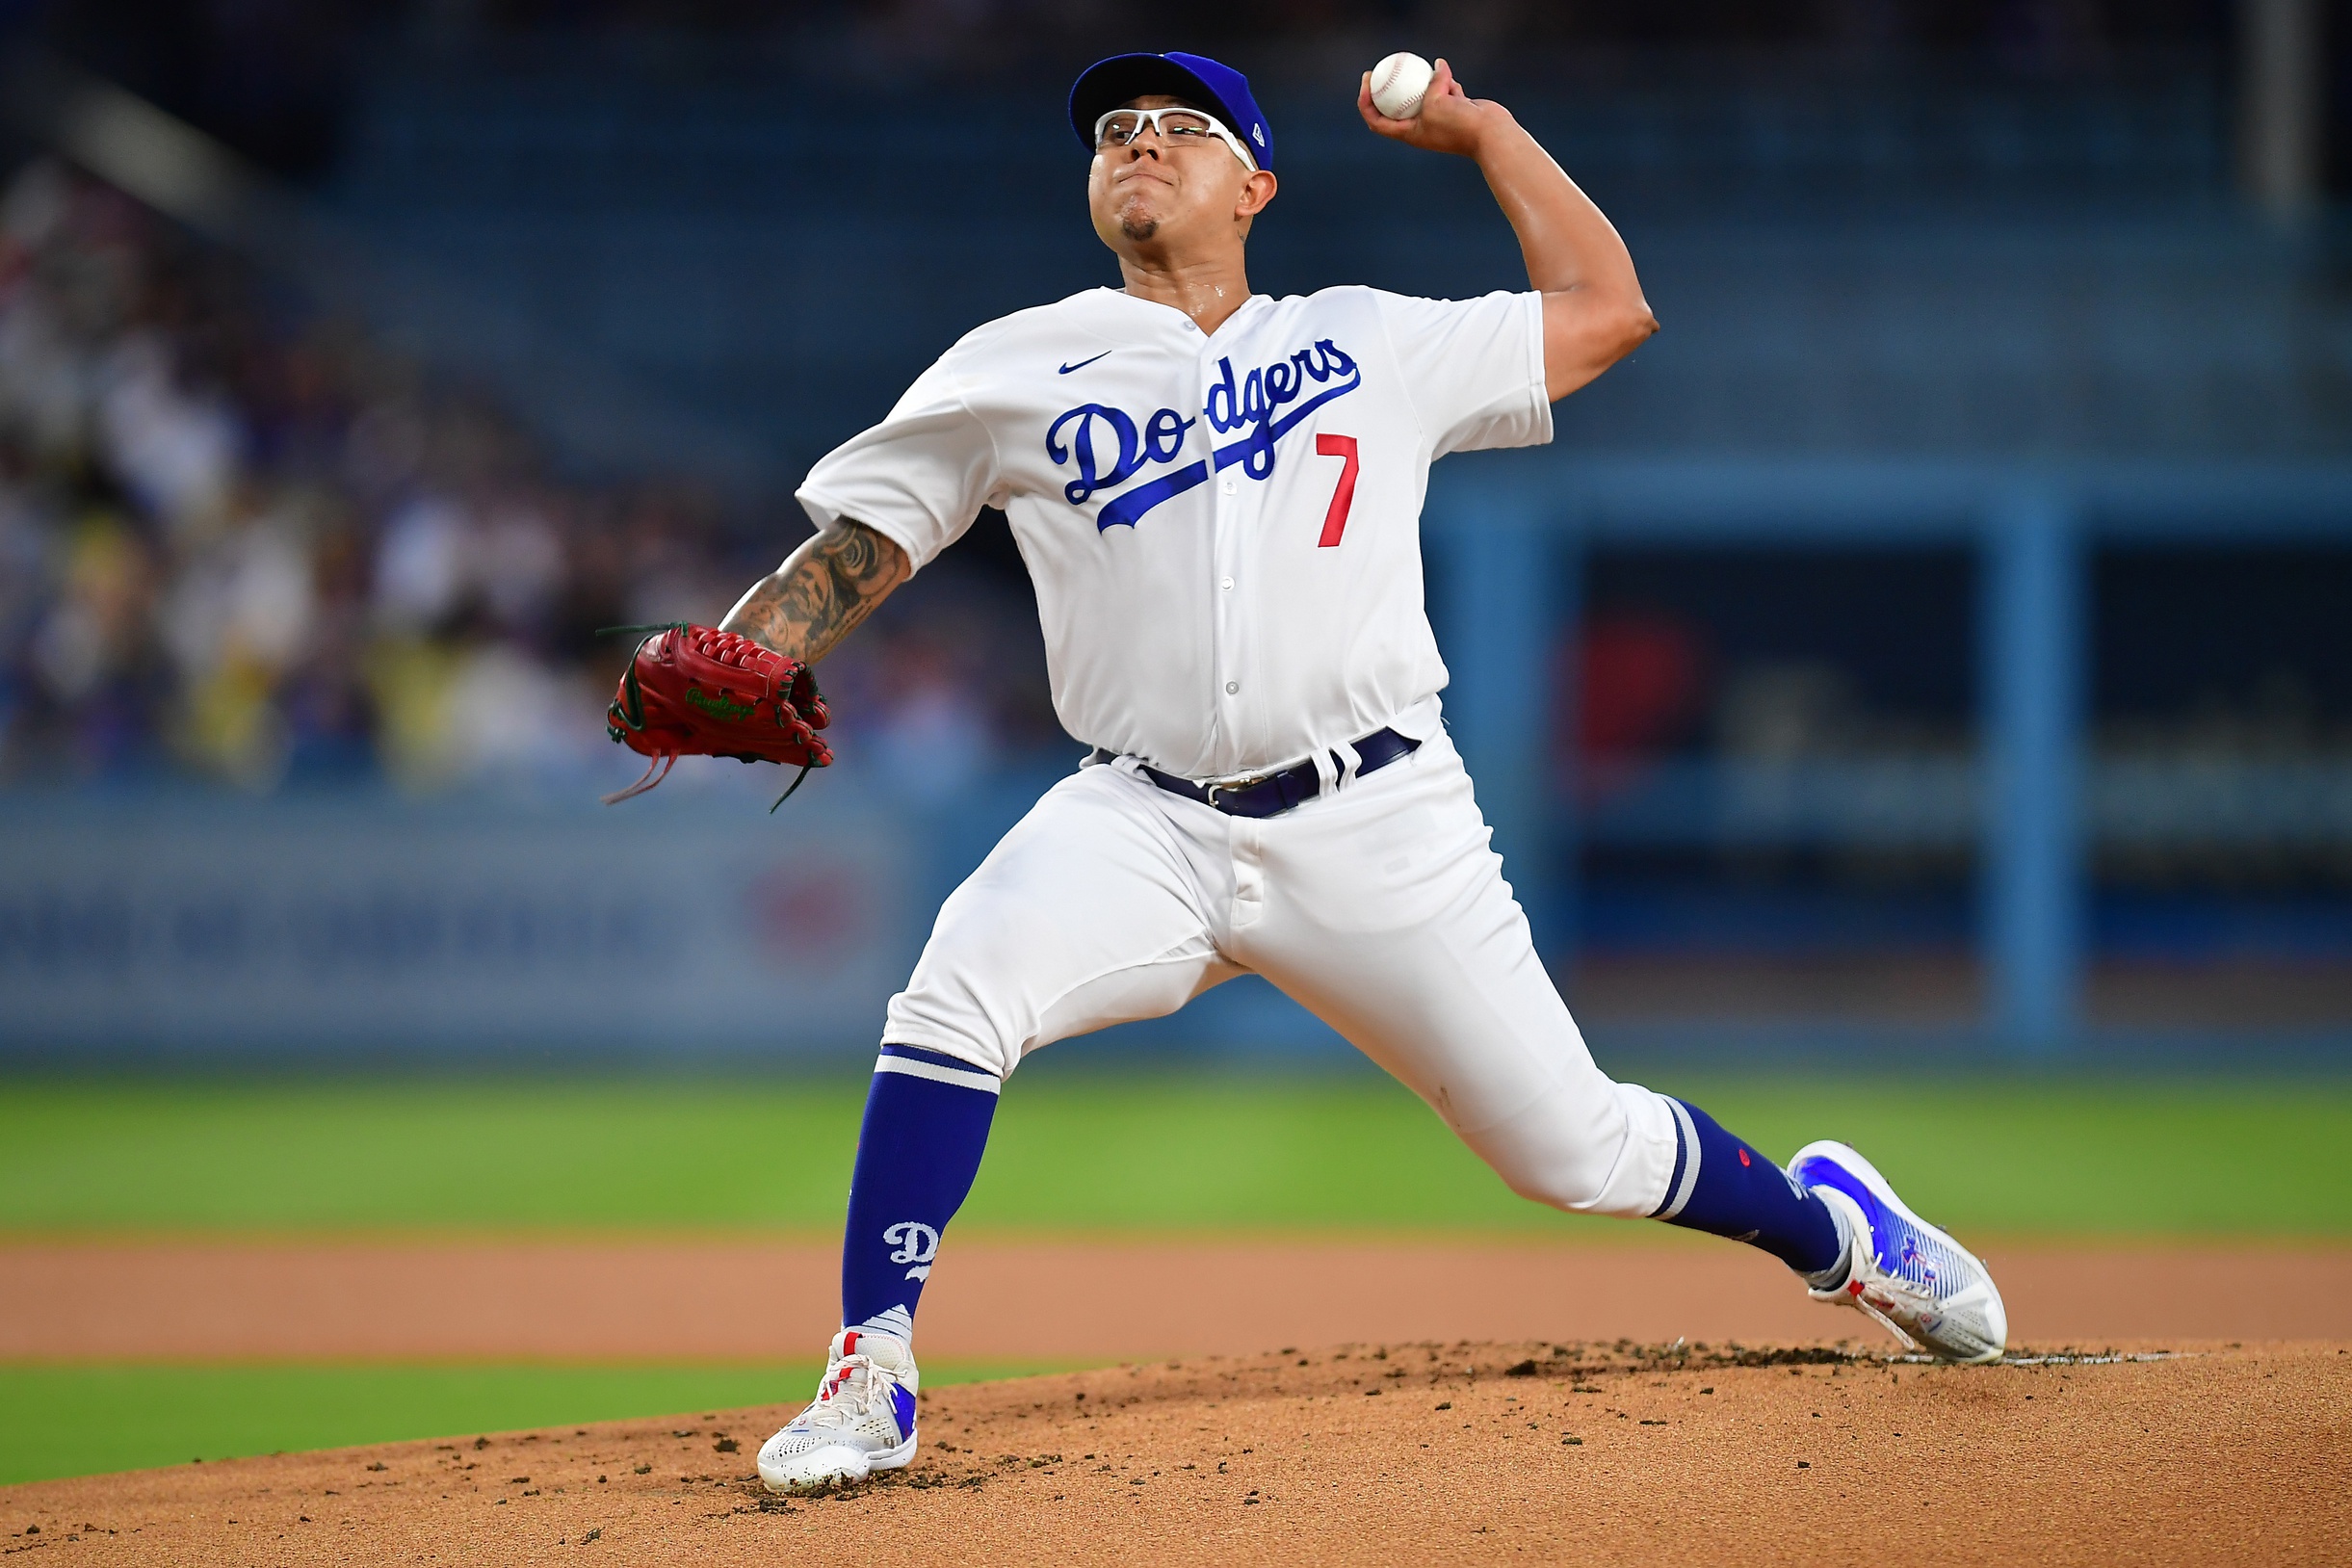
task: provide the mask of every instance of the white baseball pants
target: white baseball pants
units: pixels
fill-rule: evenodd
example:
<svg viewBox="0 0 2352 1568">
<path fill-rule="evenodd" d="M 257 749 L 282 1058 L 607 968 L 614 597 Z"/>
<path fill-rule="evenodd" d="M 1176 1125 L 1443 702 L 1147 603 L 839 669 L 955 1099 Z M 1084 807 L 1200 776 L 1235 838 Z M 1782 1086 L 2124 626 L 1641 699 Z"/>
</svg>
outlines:
<svg viewBox="0 0 2352 1568">
<path fill-rule="evenodd" d="M 1032 1049 L 1116 1023 L 1166 1015 L 1210 987 L 1246 972 L 1263 975 L 1421 1096 L 1518 1193 L 1565 1210 L 1640 1217 L 1661 1207 L 1678 1147 L 1672 1112 L 1661 1096 L 1603 1075 L 1536 954 L 1457 752 L 1442 730 L 1411 754 L 1272 819 L 1238 819 L 1157 788 L 1128 759 L 1084 768 L 1050 790 L 946 902 L 907 988 L 891 1002 L 883 1040 L 949 1054 L 1003 1078 Z"/>
</svg>

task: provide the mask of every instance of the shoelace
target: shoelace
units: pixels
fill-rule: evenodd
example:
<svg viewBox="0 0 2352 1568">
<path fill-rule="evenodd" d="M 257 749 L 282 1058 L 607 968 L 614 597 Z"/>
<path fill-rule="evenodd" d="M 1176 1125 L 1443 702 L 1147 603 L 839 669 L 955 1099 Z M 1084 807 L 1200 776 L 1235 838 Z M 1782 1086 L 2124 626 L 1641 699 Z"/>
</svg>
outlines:
<svg viewBox="0 0 2352 1568">
<path fill-rule="evenodd" d="M 1898 1341 L 1916 1352 L 1924 1352 L 1927 1348 L 1914 1334 L 1886 1310 L 1869 1298 L 1866 1293 L 1851 1293 L 1847 1298 L 1860 1310 L 1879 1322 L 1896 1337 Z"/>
<path fill-rule="evenodd" d="M 889 1390 L 897 1385 L 894 1373 L 874 1365 L 867 1356 L 852 1353 L 832 1364 L 821 1383 L 818 1398 L 796 1424 L 804 1426 L 854 1427 L 875 1406 L 877 1398 L 886 1401 Z"/>
<path fill-rule="evenodd" d="M 1923 1351 L 1926 1347 L 1885 1308 L 1869 1298 L 1874 1294 L 1912 1311 L 1934 1310 L 1937 1304 L 1932 1294 L 1921 1291 L 1912 1282 L 1880 1267 L 1869 1238 L 1856 1237 L 1854 1272 L 1845 1294 L 1846 1300 L 1882 1324 L 1915 1351 Z"/>
</svg>

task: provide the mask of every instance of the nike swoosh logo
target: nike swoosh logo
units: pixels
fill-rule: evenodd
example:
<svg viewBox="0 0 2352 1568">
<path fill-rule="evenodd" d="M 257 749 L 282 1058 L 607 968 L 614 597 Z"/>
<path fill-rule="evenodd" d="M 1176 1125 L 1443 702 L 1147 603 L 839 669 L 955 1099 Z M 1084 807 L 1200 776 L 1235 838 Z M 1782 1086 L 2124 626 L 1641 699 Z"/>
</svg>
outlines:
<svg viewBox="0 0 2352 1568">
<path fill-rule="evenodd" d="M 1064 363 L 1059 368 L 1058 374 L 1066 375 L 1098 361 L 1100 358 L 1107 357 L 1108 353 L 1116 351 L 1104 351 L 1103 353 L 1075 364 Z"/>
</svg>

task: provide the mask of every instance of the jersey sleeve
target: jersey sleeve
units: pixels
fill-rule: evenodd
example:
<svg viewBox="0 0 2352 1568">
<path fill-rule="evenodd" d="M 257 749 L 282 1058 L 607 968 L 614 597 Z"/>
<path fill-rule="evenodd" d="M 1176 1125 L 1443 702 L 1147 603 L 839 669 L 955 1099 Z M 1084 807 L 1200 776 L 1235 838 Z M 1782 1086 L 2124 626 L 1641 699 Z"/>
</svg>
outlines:
<svg viewBox="0 0 2352 1568">
<path fill-rule="evenodd" d="M 1469 301 L 1442 301 L 1385 294 L 1379 296 L 1387 329 L 1403 377 L 1406 391 L 1428 436 L 1433 458 L 1450 452 L 1546 444 L 1553 438 L 1553 426 L 1544 367 L 1542 295 L 1498 292 Z"/>
<path fill-rule="evenodd" d="M 796 496 L 821 532 L 839 529 L 849 519 L 866 525 L 902 546 L 918 571 L 962 536 L 983 506 L 1002 503 L 997 449 L 984 422 L 972 411 L 954 351 L 918 378 L 882 421 L 829 453 L 813 467 Z"/>
</svg>

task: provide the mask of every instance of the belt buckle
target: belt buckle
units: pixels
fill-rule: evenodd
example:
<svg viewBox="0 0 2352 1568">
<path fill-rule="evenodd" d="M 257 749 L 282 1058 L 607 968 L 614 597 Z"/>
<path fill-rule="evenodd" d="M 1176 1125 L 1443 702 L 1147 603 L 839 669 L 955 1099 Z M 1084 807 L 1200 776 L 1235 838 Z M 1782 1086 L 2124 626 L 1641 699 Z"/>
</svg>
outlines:
<svg viewBox="0 0 2352 1568">
<path fill-rule="evenodd" d="M 1233 792 L 1237 793 L 1256 786 L 1274 776 L 1271 772 L 1243 778 L 1215 782 L 1202 786 L 1206 793 L 1206 802 L 1215 809 L 1220 793 Z"/>
</svg>

